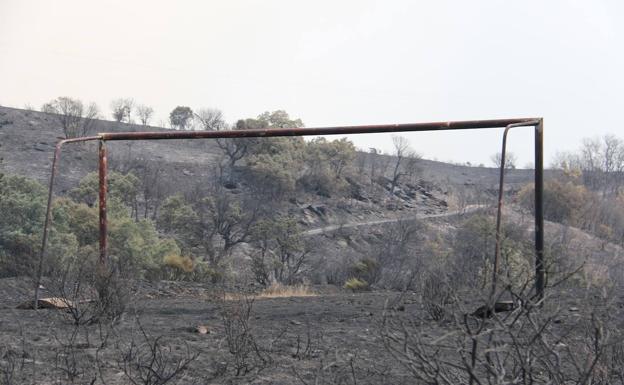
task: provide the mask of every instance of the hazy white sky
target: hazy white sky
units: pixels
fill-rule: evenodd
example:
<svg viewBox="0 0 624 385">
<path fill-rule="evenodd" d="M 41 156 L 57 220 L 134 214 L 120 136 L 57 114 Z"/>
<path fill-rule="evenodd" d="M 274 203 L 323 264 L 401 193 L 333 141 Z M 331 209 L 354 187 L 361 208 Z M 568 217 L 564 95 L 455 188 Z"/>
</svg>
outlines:
<svg viewBox="0 0 624 385">
<path fill-rule="evenodd" d="M 576 0 L 374 1 L 214 0 L 210 1 L 110 0 L 0 0 L 0 105 L 22 107 L 27 103 L 37 107 L 54 97 L 66 95 L 97 102 L 109 118 L 109 100 L 118 97 L 133 97 L 137 102 L 154 106 L 158 123 L 177 105 L 221 108 L 229 121 L 257 115 L 266 110 L 284 109 L 310 126 L 316 126 L 544 116 L 545 120 L 545 142 L 548 158 L 557 150 L 575 149 L 582 138 L 609 133 L 624 134 L 621 118 L 624 102 L 624 2 L 620 0 Z M 489 156 L 500 148 L 501 131 L 406 134 L 414 148 L 429 158 L 489 163 Z M 532 160 L 532 136 L 521 128 L 510 136 L 510 149 L 518 155 L 521 166 Z M 352 137 L 358 147 L 392 148 L 389 134 Z"/>
</svg>

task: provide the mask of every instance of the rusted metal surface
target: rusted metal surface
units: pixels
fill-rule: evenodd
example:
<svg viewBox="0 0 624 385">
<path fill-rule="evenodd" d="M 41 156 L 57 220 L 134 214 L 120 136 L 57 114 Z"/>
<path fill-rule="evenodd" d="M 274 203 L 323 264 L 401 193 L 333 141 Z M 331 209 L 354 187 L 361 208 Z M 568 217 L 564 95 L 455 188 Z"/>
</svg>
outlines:
<svg viewBox="0 0 624 385">
<path fill-rule="evenodd" d="M 107 254 L 108 250 L 107 233 L 107 197 L 108 185 L 107 183 L 108 179 L 107 172 L 108 163 L 106 142 L 101 140 L 99 143 L 99 246 L 100 250 L 99 261 L 100 268 L 107 266 Z"/>
<path fill-rule="evenodd" d="M 501 237 L 502 215 L 504 192 L 504 181 L 506 161 L 506 153 L 507 137 L 510 129 L 517 127 L 525 127 L 530 126 L 537 127 L 542 121 L 541 119 L 532 121 L 523 123 L 517 123 L 506 126 L 503 135 L 500 165 L 499 186 L 496 221 L 495 246 L 494 265 L 492 275 L 492 297 L 493 299 L 496 292 L 499 272 L 501 248 Z M 539 254 L 536 251 L 536 260 Z M 542 151 L 540 146 L 539 151 Z M 536 146 L 536 151 L 538 150 Z"/>
<path fill-rule="evenodd" d="M 214 131 L 174 131 L 101 133 L 94 137 L 78 138 L 60 142 L 55 153 L 49 194 L 48 211 L 44 228 L 44 238 L 40 263 L 40 272 L 46 248 L 47 232 L 56 161 L 60 152 L 60 144 L 72 141 L 100 140 L 99 155 L 99 166 L 100 188 L 99 196 L 100 218 L 100 265 L 107 264 L 107 226 L 106 207 L 107 185 L 107 166 L 106 141 L 132 140 L 212 139 L 229 138 L 277 137 L 300 136 L 336 135 L 360 134 L 456 130 L 473 129 L 505 128 L 501 161 L 501 169 L 497 217 L 495 263 L 493 283 L 495 289 L 500 255 L 500 230 L 502 210 L 502 199 L 504 179 L 504 161 L 507 133 L 510 128 L 522 126 L 535 126 L 535 228 L 536 236 L 535 247 L 536 257 L 535 266 L 536 278 L 535 287 L 538 299 L 543 300 L 544 296 L 545 274 L 543 255 L 544 232 L 543 227 L 543 120 L 539 118 L 518 118 L 514 119 L 480 120 L 380 125 L 345 126 L 312 128 L 282 128 Z"/>
<path fill-rule="evenodd" d="M 310 136 L 323 135 L 341 135 L 354 134 L 407 132 L 473 129 L 500 128 L 513 124 L 535 122 L 539 118 L 521 118 L 517 119 L 478 120 L 466 121 L 457 121 L 379 125 L 344 126 L 311 128 L 277 128 L 261 129 L 214 131 L 173 131 L 151 132 L 130 132 L 102 133 L 98 134 L 104 140 L 156 140 L 179 139 L 194 139 L 258 137 Z"/>
<path fill-rule="evenodd" d="M 536 252 L 535 265 L 535 284 L 538 300 L 543 304 L 545 293 L 545 287 L 546 277 L 544 255 L 544 229 L 543 200 L 544 179 L 543 174 L 544 170 L 543 165 L 544 160 L 543 147 L 543 133 L 544 123 L 542 118 L 535 127 L 535 163 L 534 167 L 535 173 L 534 177 L 535 203 L 535 248 Z"/>
<path fill-rule="evenodd" d="M 99 136 L 90 136 L 86 137 L 65 139 L 60 141 L 56 145 L 52 163 L 47 202 L 45 218 L 43 229 L 41 252 L 39 258 L 35 284 L 34 307 L 36 309 L 39 302 L 39 295 L 44 261 L 47 255 L 47 243 L 51 218 L 51 210 L 55 177 L 57 173 L 58 165 L 63 144 L 71 143 L 92 141 L 100 139 Z"/>
</svg>

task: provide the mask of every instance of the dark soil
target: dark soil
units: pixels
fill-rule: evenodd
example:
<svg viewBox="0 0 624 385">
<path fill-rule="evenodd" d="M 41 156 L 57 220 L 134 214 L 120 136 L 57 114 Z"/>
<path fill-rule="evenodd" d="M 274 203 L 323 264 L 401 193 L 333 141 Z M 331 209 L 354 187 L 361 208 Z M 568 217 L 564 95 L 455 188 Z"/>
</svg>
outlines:
<svg viewBox="0 0 624 385">
<path fill-rule="evenodd" d="M 11 366 L 15 383 L 74 383 L 78 384 L 97 383 L 113 384 L 144 383 L 127 362 L 150 357 L 148 346 L 156 341 L 162 352 L 164 372 L 173 368 L 186 358 L 198 355 L 185 370 L 167 383 L 200 384 L 284 384 L 345 383 L 405 384 L 414 383 L 407 373 L 385 350 L 380 335 L 380 325 L 385 307 L 390 311 L 390 316 L 410 320 L 421 320 L 419 331 L 426 336 L 437 336 L 448 332 L 452 326 L 450 321 L 437 322 L 429 319 L 420 301 L 420 296 L 412 293 L 401 296 L 394 292 L 375 292 L 353 293 L 330 287 L 315 288 L 319 295 L 312 297 L 269 298 L 250 301 L 235 299 L 222 300 L 214 289 L 199 284 L 181 283 L 137 284 L 128 313 L 113 326 L 102 323 L 75 327 L 65 311 L 57 310 L 16 310 L 14 305 L 30 297 L 30 282 L 25 279 L 3 279 L 0 284 L 4 308 L 0 313 L 0 362 L 3 370 Z M 564 326 L 580 318 L 577 304 L 581 299 L 562 293 L 565 297 L 556 302 L 562 310 L 557 323 Z M 238 358 L 227 334 L 239 336 L 242 329 L 248 332 L 244 339 L 250 351 Z M 455 310 L 475 308 L 476 302 L 465 301 L 454 306 Z M 249 317 L 236 318 L 246 310 L 250 310 Z M 198 326 L 202 327 L 204 334 L 198 332 Z M 245 323 L 244 328 L 238 322 L 242 319 Z"/>
</svg>

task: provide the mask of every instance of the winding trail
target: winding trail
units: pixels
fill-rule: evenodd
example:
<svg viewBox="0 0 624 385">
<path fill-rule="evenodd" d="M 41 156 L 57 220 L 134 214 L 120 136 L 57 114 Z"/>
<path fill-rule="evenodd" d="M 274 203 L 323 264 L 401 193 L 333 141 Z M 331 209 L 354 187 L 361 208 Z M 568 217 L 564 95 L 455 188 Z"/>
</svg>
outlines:
<svg viewBox="0 0 624 385">
<path fill-rule="evenodd" d="M 487 206 L 485 205 L 469 205 L 462 210 L 458 210 L 435 214 L 423 214 L 398 218 L 394 218 L 360 222 L 352 222 L 341 224 L 322 227 L 308 230 L 302 233 L 303 236 L 310 236 L 323 234 L 341 229 L 350 228 L 354 228 L 364 226 L 371 226 L 380 224 L 397 222 L 403 220 L 429 219 L 447 217 L 465 214 L 474 212 Z"/>
</svg>

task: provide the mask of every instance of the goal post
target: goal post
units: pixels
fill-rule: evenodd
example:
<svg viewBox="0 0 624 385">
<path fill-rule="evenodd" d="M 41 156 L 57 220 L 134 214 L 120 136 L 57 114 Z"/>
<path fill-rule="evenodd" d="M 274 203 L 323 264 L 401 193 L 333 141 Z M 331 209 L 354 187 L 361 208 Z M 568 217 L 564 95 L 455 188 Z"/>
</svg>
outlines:
<svg viewBox="0 0 624 385">
<path fill-rule="evenodd" d="M 108 257 L 107 216 L 107 182 L 108 174 L 106 141 L 164 140 L 185 139 L 257 138 L 277 137 L 335 135 L 436 131 L 444 131 L 476 129 L 505 129 L 503 148 L 503 160 L 504 156 L 507 130 L 514 127 L 534 127 L 535 170 L 534 174 L 535 190 L 535 288 L 537 301 L 543 303 L 546 276 L 544 256 L 543 179 L 543 134 L 544 124 L 542 118 L 517 118 L 513 119 L 479 120 L 415 123 L 304 128 L 278 128 L 212 131 L 161 131 L 100 133 L 94 136 L 62 140 L 57 145 L 53 159 L 43 236 L 35 290 L 35 307 L 37 304 L 43 264 L 47 250 L 47 238 L 51 214 L 52 192 L 62 146 L 66 143 L 93 141 L 99 141 L 99 263 L 101 268 L 106 266 Z M 502 188 L 504 173 L 504 160 L 501 165 L 501 173 L 497 220 L 497 240 L 499 237 L 502 200 Z M 496 268 L 492 274 L 497 274 Z M 494 264 L 498 267 L 498 260 Z"/>
</svg>

